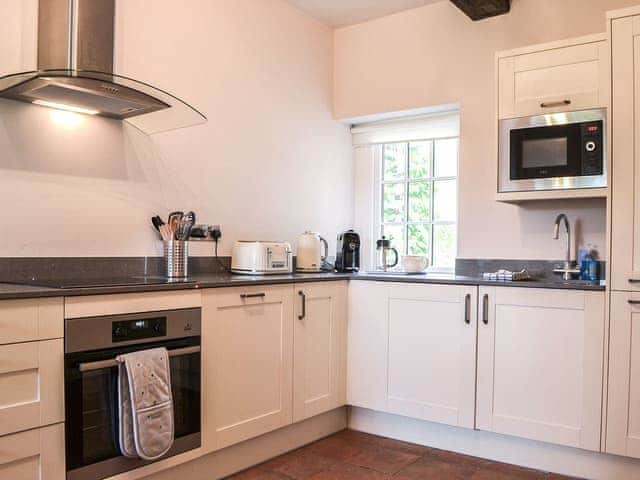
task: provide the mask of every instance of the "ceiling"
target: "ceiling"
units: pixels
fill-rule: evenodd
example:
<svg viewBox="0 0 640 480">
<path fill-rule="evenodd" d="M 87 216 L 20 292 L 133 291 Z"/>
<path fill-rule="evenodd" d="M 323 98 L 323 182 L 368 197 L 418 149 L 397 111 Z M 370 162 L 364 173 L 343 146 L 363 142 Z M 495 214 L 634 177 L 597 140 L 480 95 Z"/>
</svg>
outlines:
<svg viewBox="0 0 640 480">
<path fill-rule="evenodd" d="M 422 6 L 442 0 L 288 0 L 289 3 L 308 13 L 318 19 L 332 26 L 338 27 L 357 23 L 369 20 L 405 10 Z"/>
</svg>

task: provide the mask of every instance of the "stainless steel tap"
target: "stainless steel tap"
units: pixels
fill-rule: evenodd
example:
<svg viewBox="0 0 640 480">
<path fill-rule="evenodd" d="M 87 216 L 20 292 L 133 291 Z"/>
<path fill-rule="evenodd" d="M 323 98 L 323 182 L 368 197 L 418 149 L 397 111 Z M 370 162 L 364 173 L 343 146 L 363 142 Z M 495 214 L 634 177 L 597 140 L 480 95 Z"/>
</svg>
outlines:
<svg viewBox="0 0 640 480">
<path fill-rule="evenodd" d="M 571 239 L 570 224 L 568 218 L 565 213 L 560 213 L 556 218 L 554 226 L 554 239 L 559 239 L 559 232 L 561 220 L 564 224 L 566 236 L 566 251 L 565 260 L 562 268 L 558 268 L 554 269 L 554 273 L 563 273 L 563 280 L 571 280 L 573 274 L 579 273 L 571 259 Z"/>
</svg>

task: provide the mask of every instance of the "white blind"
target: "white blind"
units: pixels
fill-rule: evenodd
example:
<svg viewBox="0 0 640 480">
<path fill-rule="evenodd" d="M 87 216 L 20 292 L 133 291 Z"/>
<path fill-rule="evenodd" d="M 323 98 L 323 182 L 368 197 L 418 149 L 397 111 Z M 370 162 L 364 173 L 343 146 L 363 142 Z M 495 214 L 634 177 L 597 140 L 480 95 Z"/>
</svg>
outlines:
<svg viewBox="0 0 640 480">
<path fill-rule="evenodd" d="M 354 146 L 358 146 L 425 139 L 454 137 L 459 135 L 459 114 L 457 111 L 392 120 L 387 121 L 354 125 L 351 130 Z"/>
</svg>

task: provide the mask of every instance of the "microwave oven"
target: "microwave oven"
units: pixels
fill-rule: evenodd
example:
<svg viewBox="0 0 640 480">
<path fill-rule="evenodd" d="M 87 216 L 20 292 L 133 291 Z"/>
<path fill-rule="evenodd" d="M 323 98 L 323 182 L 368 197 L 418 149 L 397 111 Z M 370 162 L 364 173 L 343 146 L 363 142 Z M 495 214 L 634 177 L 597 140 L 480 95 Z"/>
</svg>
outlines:
<svg viewBox="0 0 640 480">
<path fill-rule="evenodd" d="M 527 117 L 499 120 L 499 167 L 498 192 L 506 192 L 598 188 L 607 187 L 606 151 L 606 109 L 601 109 L 549 114 Z"/>
</svg>

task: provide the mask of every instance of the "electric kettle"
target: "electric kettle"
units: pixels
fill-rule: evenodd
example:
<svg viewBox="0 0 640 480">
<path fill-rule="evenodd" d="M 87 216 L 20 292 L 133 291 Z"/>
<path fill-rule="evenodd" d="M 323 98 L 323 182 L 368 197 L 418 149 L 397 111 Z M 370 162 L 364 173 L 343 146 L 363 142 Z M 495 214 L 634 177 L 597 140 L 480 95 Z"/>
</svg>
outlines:
<svg viewBox="0 0 640 480">
<path fill-rule="evenodd" d="M 309 273 L 322 271 L 322 266 L 328 255 L 328 246 L 327 241 L 318 234 L 314 232 L 306 231 L 298 237 L 297 246 L 296 271 Z"/>
</svg>

